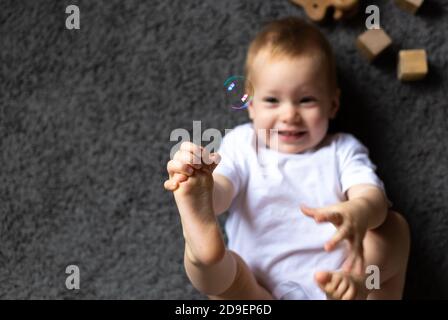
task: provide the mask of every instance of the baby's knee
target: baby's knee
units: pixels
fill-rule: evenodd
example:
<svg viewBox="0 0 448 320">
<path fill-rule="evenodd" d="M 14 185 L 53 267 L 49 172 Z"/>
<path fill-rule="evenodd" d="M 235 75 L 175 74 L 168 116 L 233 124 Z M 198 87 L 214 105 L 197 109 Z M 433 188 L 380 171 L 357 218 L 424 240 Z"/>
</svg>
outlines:
<svg viewBox="0 0 448 320">
<path fill-rule="evenodd" d="M 209 298 L 215 300 L 263 300 L 267 299 L 268 300 L 273 299 L 272 295 L 263 287 L 258 283 L 255 277 L 250 269 L 241 256 L 239 256 L 236 252 L 228 250 L 235 260 L 236 264 L 236 274 L 232 284 L 231 284 L 229 288 L 219 295 L 211 296 L 209 294 Z"/>
<path fill-rule="evenodd" d="M 404 217 L 399 213 L 395 211 L 390 210 L 388 214 L 388 223 L 392 226 L 396 233 L 399 237 L 401 245 L 408 251 L 409 251 L 410 243 L 410 228 L 408 223 Z"/>
</svg>

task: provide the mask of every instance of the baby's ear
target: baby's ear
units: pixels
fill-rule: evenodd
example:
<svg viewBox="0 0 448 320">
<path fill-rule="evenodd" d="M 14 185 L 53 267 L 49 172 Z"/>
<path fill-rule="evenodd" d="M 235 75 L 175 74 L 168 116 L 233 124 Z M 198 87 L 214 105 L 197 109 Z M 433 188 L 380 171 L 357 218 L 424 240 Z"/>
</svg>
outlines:
<svg viewBox="0 0 448 320">
<path fill-rule="evenodd" d="M 340 92 L 341 92 L 339 88 L 336 89 L 331 102 L 330 119 L 334 119 L 336 116 L 340 106 Z"/>
<path fill-rule="evenodd" d="M 254 118 L 255 113 L 253 104 L 253 100 L 252 99 L 249 103 L 249 104 L 247 108 L 249 116 L 249 117 L 252 121 Z"/>
</svg>

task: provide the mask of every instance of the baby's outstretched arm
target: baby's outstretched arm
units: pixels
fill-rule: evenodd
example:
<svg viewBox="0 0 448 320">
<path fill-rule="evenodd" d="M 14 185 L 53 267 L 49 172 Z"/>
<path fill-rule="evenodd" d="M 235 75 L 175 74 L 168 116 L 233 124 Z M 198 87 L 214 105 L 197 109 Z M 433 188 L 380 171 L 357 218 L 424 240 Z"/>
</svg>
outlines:
<svg viewBox="0 0 448 320">
<path fill-rule="evenodd" d="M 362 243 L 367 231 L 378 227 L 385 221 L 388 208 L 386 196 L 382 190 L 375 186 L 366 184 L 362 184 L 351 187 L 347 192 L 348 200 L 328 207 L 314 209 L 303 206 L 301 208 L 304 214 L 315 219 L 317 223 L 330 222 L 334 224 L 338 230 L 332 238 L 326 243 L 325 248 L 328 251 L 332 251 L 342 240 L 348 240 L 351 246 L 350 253 L 343 267 L 344 271 L 351 271 L 353 268 L 356 273 L 363 273 L 363 250 Z"/>
<path fill-rule="evenodd" d="M 368 230 L 376 228 L 383 224 L 386 218 L 388 210 L 388 204 L 386 196 L 383 191 L 379 188 L 373 185 L 365 184 L 362 184 L 351 187 L 347 192 L 348 202 L 352 205 L 357 207 L 356 211 L 360 212 L 362 211 L 366 215 L 367 223 L 367 228 Z"/>
</svg>

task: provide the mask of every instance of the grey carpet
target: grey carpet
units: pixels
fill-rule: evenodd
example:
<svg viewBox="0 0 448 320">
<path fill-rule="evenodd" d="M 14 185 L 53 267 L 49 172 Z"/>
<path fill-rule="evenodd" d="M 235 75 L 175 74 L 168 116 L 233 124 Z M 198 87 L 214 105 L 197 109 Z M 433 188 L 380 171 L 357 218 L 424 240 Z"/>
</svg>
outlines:
<svg viewBox="0 0 448 320">
<path fill-rule="evenodd" d="M 147 299 L 203 299 L 188 282 L 183 269 L 183 242 L 181 228 L 172 196 L 162 188 L 171 147 L 170 134 L 176 127 L 192 130 L 192 120 L 202 120 L 202 128 L 231 128 L 248 120 L 245 112 L 232 112 L 225 108 L 222 83 L 228 76 L 241 73 L 248 43 L 265 21 L 290 15 L 304 16 L 303 11 L 286 0 L 265 1 L 139 0 L 68 1 L 0 0 L 0 144 L 2 156 L 0 161 L 0 299 L 88 298 Z M 382 25 L 394 40 L 394 47 L 373 65 L 367 64 L 356 51 L 353 40 L 364 30 L 364 12 L 349 22 L 323 24 L 321 28 L 331 41 L 336 52 L 344 103 L 334 128 L 353 133 L 369 147 L 396 209 L 404 214 L 412 228 L 412 249 L 405 291 L 405 298 L 448 298 L 448 143 L 447 104 L 448 2 L 441 0 L 426 0 L 419 15 L 413 16 L 396 8 L 392 1 L 362 1 L 362 8 L 371 3 L 380 5 Z M 396 80 L 396 55 L 399 48 L 427 48 L 431 74 L 423 81 L 405 85 Z M 81 269 L 81 290 L 71 292 L 65 288 L 65 266 L 76 263 Z M 65 6 L 76 3 L 81 8 L 81 30 L 65 30 Z"/>
</svg>

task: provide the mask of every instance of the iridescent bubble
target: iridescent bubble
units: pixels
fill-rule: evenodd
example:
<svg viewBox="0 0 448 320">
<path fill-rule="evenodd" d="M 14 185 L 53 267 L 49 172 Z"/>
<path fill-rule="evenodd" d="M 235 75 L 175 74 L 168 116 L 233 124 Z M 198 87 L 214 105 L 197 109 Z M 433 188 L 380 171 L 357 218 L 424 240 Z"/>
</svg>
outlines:
<svg viewBox="0 0 448 320">
<path fill-rule="evenodd" d="M 244 109 L 248 107 L 253 98 L 254 90 L 252 84 L 242 76 L 232 76 L 224 81 L 224 86 L 226 93 L 226 105 L 231 108 L 237 110 Z"/>
</svg>

